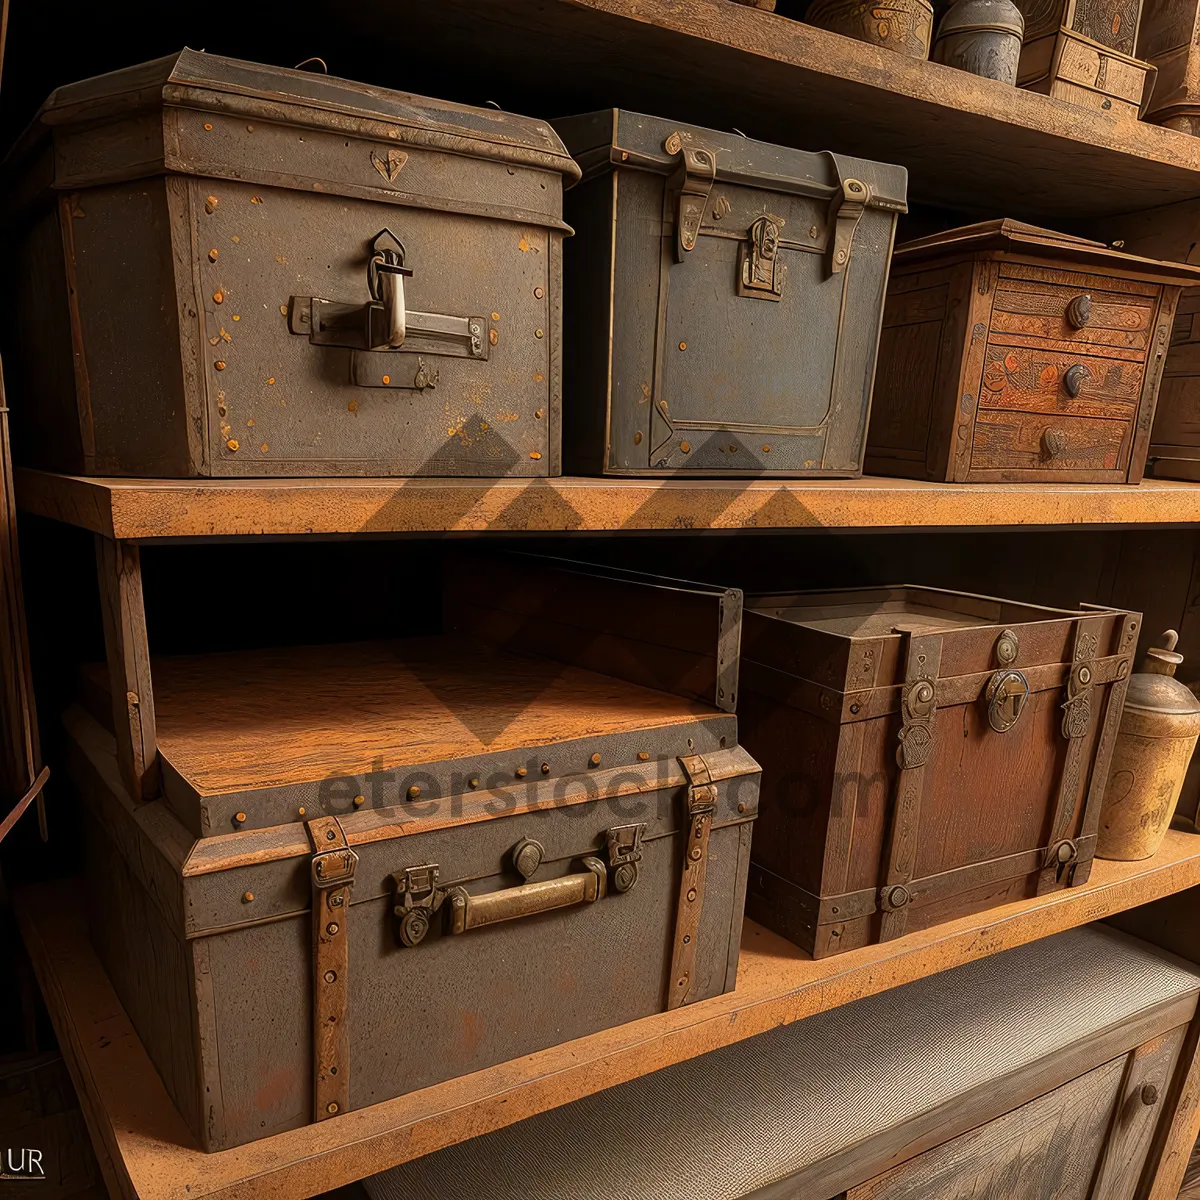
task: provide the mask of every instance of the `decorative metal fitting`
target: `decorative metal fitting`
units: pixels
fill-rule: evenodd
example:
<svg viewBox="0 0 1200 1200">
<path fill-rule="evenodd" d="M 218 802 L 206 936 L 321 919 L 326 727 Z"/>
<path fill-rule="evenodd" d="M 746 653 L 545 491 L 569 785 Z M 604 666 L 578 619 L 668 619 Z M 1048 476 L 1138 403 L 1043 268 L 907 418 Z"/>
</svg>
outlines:
<svg viewBox="0 0 1200 1200">
<path fill-rule="evenodd" d="M 996 671 L 986 688 L 986 699 L 989 723 L 994 730 L 1003 734 L 1013 728 L 1022 714 L 1030 693 L 1030 686 L 1027 678 L 1022 671 L 1014 669 Z"/>
<path fill-rule="evenodd" d="M 1057 866 L 1060 870 L 1078 860 L 1078 847 L 1072 839 L 1064 839 L 1049 847 L 1047 854 L 1047 865 Z"/>
<path fill-rule="evenodd" d="M 998 637 L 995 647 L 995 656 L 1001 666 L 1011 666 L 1016 660 L 1019 653 L 1019 640 L 1017 634 L 1012 629 L 1005 629 Z"/>
<path fill-rule="evenodd" d="M 517 873 L 527 880 L 535 873 L 544 859 L 545 849 L 541 843 L 533 839 L 525 837 L 515 846 L 511 854 L 512 862 Z"/>
<path fill-rule="evenodd" d="M 632 891 L 638 881 L 642 839 L 646 828 L 645 822 L 610 828 L 607 832 L 607 851 L 613 889 L 617 892 L 624 893 Z"/>
<path fill-rule="evenodd" d="M 911 902 L 912 895 L 908 887 L 902 884 L 894 884 L 880 889 L 879 904 L 880 908 L 887 912 L 892 912 L 903 908 Z"/>
<path fill-rule="evenodd" d="M 446 892 L 437 886 L 441 871 L 437 864 L 423 864 L 394 874 L 392 878 L 394 892 L 393 907 L 396 940 L 403 946 L 414 947 L 422 941 L 428 932 L 434 916 L 446 899 Z"/>
</svg>

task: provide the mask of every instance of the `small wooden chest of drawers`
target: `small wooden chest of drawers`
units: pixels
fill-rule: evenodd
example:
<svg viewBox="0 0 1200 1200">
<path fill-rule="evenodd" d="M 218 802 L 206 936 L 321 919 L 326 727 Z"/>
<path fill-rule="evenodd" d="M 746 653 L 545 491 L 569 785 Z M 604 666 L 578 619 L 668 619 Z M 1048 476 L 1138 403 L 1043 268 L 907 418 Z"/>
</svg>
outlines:
<svg viewBox="0 0 1200 1200">
<path fill-rule="evenodd" d="M 1141 479 L 1171 325 L 1183 285 L 1200 283 L 1200 268 L 1129 256 L 1096 243 L 1005 220 L 957 229 L 903 245 L 895 254 L 885 310 L 867 452 L 868 472 L 951 481 L 1016 482 L 1052 479 L 1059 482 L 1137 482 Z"/>
</svg>

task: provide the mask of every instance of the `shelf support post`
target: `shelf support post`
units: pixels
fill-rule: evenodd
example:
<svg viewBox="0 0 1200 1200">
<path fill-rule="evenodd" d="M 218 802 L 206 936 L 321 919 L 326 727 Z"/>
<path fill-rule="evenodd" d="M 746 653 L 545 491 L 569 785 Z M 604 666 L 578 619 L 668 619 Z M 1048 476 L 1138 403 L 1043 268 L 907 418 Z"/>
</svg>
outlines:
<svg viewBox="0 0 1200 1200">
<path fill-rule="evenodd" d="M 135 544 L 97 535 L 96 552 L 118 762 L 123 780 L 135 803 L 150 800 L 157 794 L 159 782 L 154 701 L 152 690 L 139 549 Z"/>
</svg>

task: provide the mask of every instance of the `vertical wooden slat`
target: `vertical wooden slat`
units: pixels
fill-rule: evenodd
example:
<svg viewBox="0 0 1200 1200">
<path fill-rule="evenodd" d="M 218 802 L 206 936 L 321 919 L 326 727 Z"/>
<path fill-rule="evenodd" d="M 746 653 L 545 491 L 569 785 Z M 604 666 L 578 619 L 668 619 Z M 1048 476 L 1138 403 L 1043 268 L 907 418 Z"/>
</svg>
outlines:
<svg viewBox="0 0 1200 1200">
<path fill-rule="evenodd" d="M 1193 1019 L 1181 1052 L 1175 1080 L 1168 1097 L 1168 1107 L 1156 1133 L 1148 1158 L 1146 1171 L 1137 1194 L 1139 1200 L 1175 1200 L 1179 1192 L 1192 1150 L 1200 1133 L 1200 1016 Z"/>
<path fill-rule="evenodd" d="M 157 794 L 158 778 L 155 717 L 143 596 L 140 554 L 136 545 L 96 535 L 97 561 L 118 758 L 123 779 L 134 800 L 150 800 Z"/>
</svg>

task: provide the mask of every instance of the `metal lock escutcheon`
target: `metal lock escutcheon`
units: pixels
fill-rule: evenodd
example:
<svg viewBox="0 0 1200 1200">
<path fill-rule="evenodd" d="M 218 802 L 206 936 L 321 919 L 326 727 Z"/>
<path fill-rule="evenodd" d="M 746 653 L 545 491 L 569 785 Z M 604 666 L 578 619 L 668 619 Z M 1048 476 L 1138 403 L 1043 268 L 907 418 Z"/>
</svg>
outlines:
<svg viewBox="0 0 1200 1200">
<path fill-rule="evenodd" d="M 985 694 L 989 723 L 992 729 L 1001 733 L 1011 730 L 1021 717 L 1030 693 L 1030 685 L 1023 671 L 1010 667 L 995 672 L 989 682 Z"/>
</svg>

